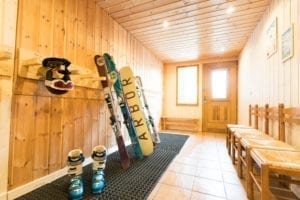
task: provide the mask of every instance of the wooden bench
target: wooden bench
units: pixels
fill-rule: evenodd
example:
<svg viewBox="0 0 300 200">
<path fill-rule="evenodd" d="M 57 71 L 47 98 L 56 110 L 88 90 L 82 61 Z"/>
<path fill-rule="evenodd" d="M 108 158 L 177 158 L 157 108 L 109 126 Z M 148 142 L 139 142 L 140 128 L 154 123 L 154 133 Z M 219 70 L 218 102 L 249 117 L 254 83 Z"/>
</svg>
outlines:
<svg viewBox="0 0 300 200">
<path fill-rule="evenodd" d="M 300 149 L 285 142 L 286 140 L 286 128 L 296 125 L 300 126 L 300 108 L 291 107 L 286 109 L 282 103 L 277 106 L 271 107 L 267 104 L 263 107 L 254 106 L 257 108 L 253 110 L 249 105 L 249 118 L 254 115 L 255 122 L 254 126 L 258 128 L 258 122 L 264 122 L 262 126 L 260 126 L 263 131 L 260 131 L 256 129 L 250 129 L 242 125 L 227 125 L 228 129 L 232 132 L 230 142 L 231 140 L 232 151 L 231 149 L 232 162 L 235 163 L 236 158 L 235 153 L 237 150 L 237 171 L 240 178 L 242 177 L 242 168 L 245 167 L 246 171 L 246 183 L 247 195 L 250 200 L 254 199 L 253 186 L 257 186 L 258 190 L 261 194 L 261 198 L 259 199 L 265 200 L 269 199 L 269 188 L 270 182 L 272 179 L 272 189 L 276 188 L 278 190 L 284 189 L 287 195 L 295 199 L 291 191 L 288 195 L 288 187 L 282 183 L 300 184 L 300 180 L 295 180 L 300 178 Z M 278 137 L 274 138 L 269 135 L 269 122 L 274 122 L 278 124 Z M 279 184 L 273 184 L 277 181 Z M 227 148 L 231 148 L 229 144 Z M 278 193 L 274 193 L 271 195 L 275 195 Z M 291 138 L 290 134 L 288 137 Z"/>
<path fill-rule="evenodd" d="M 266 148 L 266 144 L 263 148 L 259 148 L 255 147 L 250 150 L 250 156 L 248 156 L 247 163 L 248 168 L 246 172 L 247 172 L 247 195 L 250 200 L 254 199 L 253 185 L 256 185 L 259 190 L 261 194 L 261 200 L 268 200 L 270 196 L 270 190 L 269 186 L 271 178 L 274 181 L 277 177 L 277 181 L 282 182 L 291 183 L 300 185 L 300 153 L 299 149 L 295 147 L 290 145 L 288 150 L 287 147 L 288 143 L 285 143 L 284 149 L 279 146 L 275 148 Z M 300 108 L 295 107 L 285 108 L 282 104 L 279 109 L 279 140 L 284 142 L 286 137 L 285 132 L 286 126 L 291 127 L 295 125 L 300 125 Z M 258 177 L 257 174 L 257 170 L 254 170 L 253 163 L 258 167 L 260 172 Z M 276 178 L 275 176 L 269 177 L 273 173 L 277 174 Z"/>
<path fill-rule="evenodd" d="M 200 119 L 188 118 L 176 118 L 162 117 L 161 120 L 161 124 L 162 130 L 177 130 L 195 132 L 199 132 Z"/>
<path fill-rule="evenodd" d="M 228 153 L 231 157 L 233 151 L 235 155 L 235 149 L 233 148 L 232 141 L 232 132 L 237 130 L 238 129 L 258 129 L 259 110 L 259 108 L 257 104 L 254 106 L 253 107 L 250 103 L 249 108 L 249 113 L 248 111 L 249 120 L 249 125 L 235 124 L 227 124 L 226 135 L 226 146 L 228 150 Z M 254 120 L 254 124 L 252 124 L 252 117 Z"/>
</svg>

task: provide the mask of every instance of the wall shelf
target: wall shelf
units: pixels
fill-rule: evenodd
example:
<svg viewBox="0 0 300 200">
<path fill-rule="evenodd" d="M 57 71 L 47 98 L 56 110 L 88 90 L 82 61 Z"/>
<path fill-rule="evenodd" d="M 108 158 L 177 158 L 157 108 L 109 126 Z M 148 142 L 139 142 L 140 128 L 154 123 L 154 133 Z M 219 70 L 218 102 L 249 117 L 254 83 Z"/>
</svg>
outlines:
<svg viewBox="0 0 300 200">
<path fill-rule="evenodd" d="M 32 79 L 37 80 L 45 80 L 45 76 L 48 68 L 43 67 L 42 64 L 43 59 L 47 57 L 53 57 L 51 56 L 46 56 L 42 55 L 37 52 L 30 51 L 26 49 L 22 48 L 18 49 L 19 53 L 18 76 L 24 78 Z M 88 68 L 71 63 L 71 64 L 68 68 L 71 73 L 71 80 L 74 82 L 75 86 L 79 86 L 84 87 L 96 89 L 102 88 L 99 80 L 106 80 L 106 77 L 99 77 L 95 65 L 95 70 L 88 69 Z M 62 77 L 62 74 L 57 73 L 53 76 Z"/>
<path fill-rule="evenodd" d="M 3 76 L 12 76 L 14 55 L 14 48 L 12 47 L 0 45 L 0 75 Z"/>
</svg>

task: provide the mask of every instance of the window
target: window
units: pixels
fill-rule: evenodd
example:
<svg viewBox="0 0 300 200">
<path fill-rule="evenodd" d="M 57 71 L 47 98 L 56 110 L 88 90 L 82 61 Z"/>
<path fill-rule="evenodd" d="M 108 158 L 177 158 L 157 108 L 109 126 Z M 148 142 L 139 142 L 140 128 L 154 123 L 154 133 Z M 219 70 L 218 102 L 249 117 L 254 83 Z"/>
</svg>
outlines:
<svg viewBox="0 0 300 200">
<path fill-rule="evenodd" d="M 212 99 L 226 99 L 227 97 L 227 70 L 223 69 L 220 69 L 212 71 L 211 78 L 211 85 L 212 95 Z"/>
<path fill-rule="evenodd" d="M 177 105 L 198 105 L 198 66 L 185 66 L 183 67 L 177 67 Z"/>
</svg>

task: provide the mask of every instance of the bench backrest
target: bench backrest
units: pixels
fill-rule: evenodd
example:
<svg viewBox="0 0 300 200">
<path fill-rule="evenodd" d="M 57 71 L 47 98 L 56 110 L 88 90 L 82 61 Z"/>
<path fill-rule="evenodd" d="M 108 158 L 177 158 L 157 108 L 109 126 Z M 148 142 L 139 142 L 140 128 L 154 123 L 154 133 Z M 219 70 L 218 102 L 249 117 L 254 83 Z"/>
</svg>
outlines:
<svg viewBox="0 0 300 200">
<path fill-rule="evenodd" d="M 253 126 L 252 123 L 252 118 L 254 118 L 254 128 L 257 129 L 258 129 L 258 107 L 257 103 L 255 106 L 252 106 L 250 103 L 249 108 L 249 126 Z"/>
<path fill-rule="evenodd" d="M 286 125 L 292 126 L 293 125 L 300 125 L 300 107 L 292 107 L 284 108 L 284 107 L 282 104 L 279 108 L 279 140 L 286 142 Z"/>
</svg>

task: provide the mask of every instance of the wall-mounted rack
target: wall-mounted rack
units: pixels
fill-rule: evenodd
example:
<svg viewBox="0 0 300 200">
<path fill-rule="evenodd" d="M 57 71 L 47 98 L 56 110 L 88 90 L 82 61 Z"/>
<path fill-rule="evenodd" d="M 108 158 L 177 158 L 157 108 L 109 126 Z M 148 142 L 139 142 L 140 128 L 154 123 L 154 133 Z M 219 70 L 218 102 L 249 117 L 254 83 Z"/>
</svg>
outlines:
<svg viewBox="0 0 300 200">
<path fill-rule="evenodd" d="M 32 79 L 37 80 L 44 80 L 47 69 L 47 68 L 43 67 L 42 64 L 43 59 L 47 57 L 52 57 L 50 56 L 44 56 L 38 53 L 39 52 L 28 51 L 30 50 L 20 48 L 19 50 L 18 48 L 19 53 L 19 57 L 18 76 L 24 78 Z M 100 79 L 101 80 L 106 80 L 106 77 L 99 77 L 95 66 L 95 70 L 92 70 L 72 63 L 68 68 L 70 70 L 71 74 L 71 78 L 75 85 L 75 86 L 79 86 L 84 87 L 97 89 L 101 88 L 101 84 L 99 84 Z"/>
<path fill-rule="evenodd" d="M 14 48 L 12 47 L 0 45 L 0 76 L 12 76 L 14 55 Z"/>
</svg>

